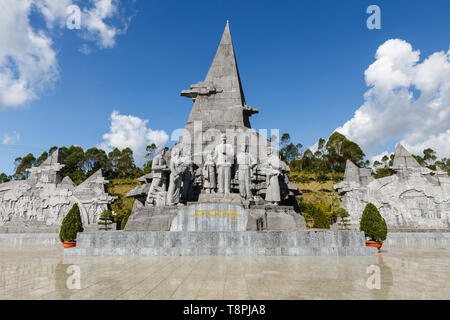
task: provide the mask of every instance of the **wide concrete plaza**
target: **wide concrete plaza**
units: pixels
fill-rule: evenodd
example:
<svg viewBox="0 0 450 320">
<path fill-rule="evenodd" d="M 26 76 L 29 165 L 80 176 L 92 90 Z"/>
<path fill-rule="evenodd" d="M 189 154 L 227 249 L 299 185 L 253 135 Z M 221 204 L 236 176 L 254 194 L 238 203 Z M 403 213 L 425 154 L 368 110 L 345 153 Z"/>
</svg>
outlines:
<svg viewBox="0 0 450 320">
<path fill-rule="evenodd" d="M 450 299 L 450 245 L 414 248 L 386 246 L 379 257 L 260 257 L 209 256 L 197 257 L 172 256 L 152 257 L 63 257 L 62 245 L 24 245 L 0 244 L 0 299 Z M 66 280 L 75 275 L 79 278 L 80 289 L 75 288 L 74 282 Z M 375 278 L 379 273 L 380 279 L 379 290 Z"/>
</svg>

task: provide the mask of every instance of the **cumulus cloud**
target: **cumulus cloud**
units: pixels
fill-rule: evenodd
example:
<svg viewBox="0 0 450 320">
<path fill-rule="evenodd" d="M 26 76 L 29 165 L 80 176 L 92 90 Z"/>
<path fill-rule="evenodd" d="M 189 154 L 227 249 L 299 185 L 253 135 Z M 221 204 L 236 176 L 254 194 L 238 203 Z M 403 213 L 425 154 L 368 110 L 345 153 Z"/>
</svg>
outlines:
<svg viewBox="0 0 450 320">
<path fill-rule="evenodd" d="M 122 150 L 128 147 L 133 151 L 135 161 L 138 166 L 142 166 L 145 162 L 146 147 L 153 143 L 158 146 L 162 146 L 167 142 L 169 138 L 166 132 L 161 130 L 153 130 L 147 127 L 148 121 L 132 115 L 122 115 L 117 111 L 113 111 L 110 117 L 111 123 L 109 132 L 103 135 L 104 141 L 97 146 L 108 152 L 112 151 L 115 148 Z"/>
<path fill-rule="evenodd" d="M 116 35 L 125 33 L 131 16 L 126 17 L 122 16 L 122 12 L 118 10 L 120 2 L 116 0 L 89 0 L 83 1 L 61 0 L 0 0 L 0 108 L 15 108 L 24 106 L 30 101 L 37 98 L 39 94 L 43 90 L 52 86 L 59 77 L 59 70 L 57 58 L 57 51 L 53 46 L 53 33 L 49 30 L 62 30 L 66 25 L 68 7 L 74 4 L 87 7 L 82 8 L 81 25 L 81 30 L 75 31 L 84 39 L 95 42 L 100 49 L 114 47 Z M 39 28 L 31 25 L 30 17 L 34 12 L 44 18 L 45 26 Z M 81 45 L 80 52 L 87 54 L 87 45 Z"/>
<path fill-rule="evenodd" d="M 32 1 L 2 1 L 0 13 L 0 106 L 13 107 L 20 106 L 35 98 L 38 92 L 42 87 L 50 85 L 58 78 L 58 69 L 56 57 L 56 52 L 51 48 L 52 41 L 43 31 L 35 31 L 30 25 L 29 17 Z"/>
<path fill-rule="evenodd" d="M 421 153 L 425 148 L 430 147 L 434 149 L 440 157 L 450 156 L 450 50 L 433 53 L 420 63 L 420 51 L 414 49 L 408 42 L 398 39 L 392 39 L 387 41 L 379 47 L 376 53 L 375 60 L 365 71 L 365 79 L 369 88 L 364 94 L 365 103 L 356 110 L 353 117 L 336 130 L 361 145 L 366 154 L 373 159 L 385 154 L 386 144 L 393 141 L 401 142 L 411 153 Z"/>
<path fill-rule="evenodd" d="M 20 139 L 20 134 L 14 131 L 12 134 L 6 133 L 3 134 L 2 140 L 1 140 L 3 145 L 12 145 L 17 143 Z"/>
</svg>

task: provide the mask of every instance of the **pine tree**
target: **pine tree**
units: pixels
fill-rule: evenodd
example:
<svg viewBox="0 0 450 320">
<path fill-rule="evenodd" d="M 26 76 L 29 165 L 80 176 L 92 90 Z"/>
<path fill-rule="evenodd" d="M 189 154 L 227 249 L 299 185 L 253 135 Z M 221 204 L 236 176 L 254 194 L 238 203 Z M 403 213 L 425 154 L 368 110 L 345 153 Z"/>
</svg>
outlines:
<svg viewBox="0 0 450 320">
<path fill-rule="evenodd" d="M 110 229 L 110 225 L 113 224 L 114 219 L 113 218 L 112 212 L 109 210 L 105 210 L 105 211 L 101 213 L 98 224 L 100 225 L 99 230 L 103 230 L 106 231 Z"/>
<path fill-rule="evenodd" d="M 350 216 L 348 212 L 345 209 L 341 208 L 337 210 L 337 215 L 339 219 L 338 226 L 339 224 L 339 230 L 350 230 L 349 226 L 351 225 L 349 217 Z"/>
</svg>

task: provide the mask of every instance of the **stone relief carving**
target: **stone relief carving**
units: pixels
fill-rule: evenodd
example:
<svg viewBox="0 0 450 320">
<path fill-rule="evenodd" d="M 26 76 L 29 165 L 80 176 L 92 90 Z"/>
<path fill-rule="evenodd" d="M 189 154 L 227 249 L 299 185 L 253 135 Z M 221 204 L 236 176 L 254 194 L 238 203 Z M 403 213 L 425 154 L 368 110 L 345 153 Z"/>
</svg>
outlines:
<svg viewBox="0 0 450 320">
<path fill-rule="evenodd" d="M 69 177 L 62 178 L 60 171 L 64 166 L 60 160 L 59 150 L 56 150 L 48 159 L 38 167 L 29 169 L 30 175 L 28 179 L 0 184 L 0 231 L 7 227 L 18 232 L 30 231 L 27 225 L 34 224 L 36 230 L 54 226 L 59 226 L 63 219 L 74 203 L 78 203 L 81 212 L 83 225 L 86 226 L 97 223 L 98 216 L 117 198 L 106 194 L 105 185 L 110 182 L 105 180 L 100 169 L 77 187 Z"/>
<path fill-rule="evenodd" d="M 390 229 L 408 230 L 413 229 L 450 229 L 450 177 L 444 172 L 434 172 L 421 166 L 402 145 L 398 143 L 392 167 L 394 174 L 390 176 L 378 179 L 374 179 L 371 175 L 370 169 L 359 168 L 350 161 L 347 160 L 344 181 L 332 187 L 338 191 L 341 201 L 341 206 L 349 212 L 352 226 L 358 229 L 361 216 L 366 204 L 371 202 L 379 209 L 381 214 L 385 219 Z"/>
</svg>

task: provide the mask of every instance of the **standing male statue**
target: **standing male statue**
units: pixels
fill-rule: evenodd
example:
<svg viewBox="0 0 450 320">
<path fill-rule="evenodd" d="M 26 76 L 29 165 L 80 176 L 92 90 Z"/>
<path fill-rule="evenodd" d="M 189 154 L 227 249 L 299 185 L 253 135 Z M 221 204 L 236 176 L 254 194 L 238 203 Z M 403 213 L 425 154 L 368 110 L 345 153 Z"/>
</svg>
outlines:
<svg viewBox="0 0 450 320">
<path fill-rule="evenodd" d="M 216 163 L 218 174 L 218 192 L 221 193 L 229 194 L 231 190 L 231 168 L 234 161 L 234 153 L 233 146 L 226 143 L 227 139 L 225 134 L 222 134 L 221 139 L 222 143 L 216 146 L 214 152 L 214 158 Z"/>
<path fill-rule="evenodd" d="M 215 193 L 215 190 L 217 186 L 216 179 L 216 167 L 212 154 L 208 154 L 202 170 L 202 172 L 204 180 L 203 188 L 205 189 L 206 193 Z"/>
<path fill-rule="evenodd" d="M 146 201 L 147 205 L 155 205 L 156 199 L 155 194 L 160 191 L 167 191 L 167 173 L 169 169 L 166 162 L 164 158 L 166 152 L 166 148 L 161 148 L 156 152 L 158 152 L 157 156 L 153 159 L 152 164 L 152 182 L 148 194 Z"/>
<path fill-rule="evenodd" d="M 186 168 L 184 163 L 184 159 L 182 157 L 182 151 L 181 147 L 177 147 L 173 150 L 170 162 L 170 171 L 171 169 L 169 187 L 167 194 L 167 205 L 176 205 L 180 203 L 181 186 L 183 175 Z"/>
<path fill-rule="evenodd" d="M 187 202 L 188 201 L 192 199 L 193 193 L 193 185 L 195 177 L 194 163 L 193 162 L 190 156 L 190 154 L 189 154 L 182 158 L 185 166 L 185 170 L 183 174 L 182 181 L 183 179 L 182 196 L 183 200 Z"/>
<path fill-rule="evenodd" d="M 237 173 L 239 184 L 239 189 L 241 197 L 246 200 L 252 200 L 251 185 L 252 170 L 256 166 L 256 162 L 253 156 L 249 152 L 248 154 L 248 149 L 247 145 L 243 144 L 240 148 L 241 153 L 238 153 L 236 158 L 237 162 Z"/>
<path fill-rule="evenodd" d="M 281 200 L 280 186 L 279 181 L 279 175 L 282 173 L 280 168 L 281 162 L 277 155 L 274 153 L 273 148 L 269 145 L 267 153 L 267 158 L 264 164 L 264 172 L 266 176 L 266 183 L 267 187 L 265 199 L 268 203 L 269 202 L 274 205 L 278 205 Z"/>
</svg>

